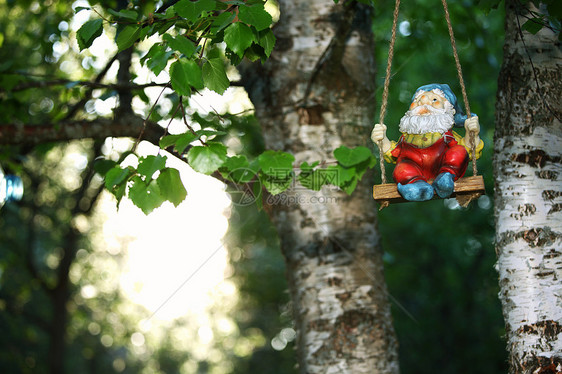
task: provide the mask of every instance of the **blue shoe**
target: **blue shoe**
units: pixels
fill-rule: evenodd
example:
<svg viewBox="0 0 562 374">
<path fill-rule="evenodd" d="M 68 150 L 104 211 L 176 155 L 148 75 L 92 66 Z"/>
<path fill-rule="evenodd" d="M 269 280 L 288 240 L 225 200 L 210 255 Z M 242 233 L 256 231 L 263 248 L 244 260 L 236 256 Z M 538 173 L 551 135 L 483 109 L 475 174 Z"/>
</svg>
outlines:
<svg viewBox="0 0 562 374">
<path fill-rule="evenodd" d="M 442 198 L 446 198 L 450 196 L 454 189 L 454 177 L 450 172 L 445 172 L 438 175 L 435 179 L 433 183 L 433 187 L 438 196 Z"/>
<path fill-rule="evenodd" d="M 434 192 L 433 187 L 425 181 L 419 181 L 405 185 L 398 183 L 397 188 L 399 192 L 405 200 L 412 201 L 425 201 L 433 199 Z"/>
</svg>

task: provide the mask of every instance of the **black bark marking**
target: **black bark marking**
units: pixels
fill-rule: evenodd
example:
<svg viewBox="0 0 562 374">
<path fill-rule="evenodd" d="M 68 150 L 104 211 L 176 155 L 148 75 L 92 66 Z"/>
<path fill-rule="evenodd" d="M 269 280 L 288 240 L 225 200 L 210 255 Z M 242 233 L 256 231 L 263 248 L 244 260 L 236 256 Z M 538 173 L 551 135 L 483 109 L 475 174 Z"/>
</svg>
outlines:
<svg viewBox="0 0 562 374">
<path fill-rule="evenodd" d="M 542 196 L 544 200 L 554 200 L 554 199 L 559 197 L 562 196 L 562 191 L 550 190 L 545 190 L 542 192 Z"/>
<path fill-rule="evenodd" d="M 558 178 L 558 173 L 554 171 L 548 170 L 543 170 L 541 171 L 536 173 L 537 177 L 541 179 L 545 179 L 553 181 L 556 181 Z"/>
<path fill-rule="evenodd" d="M 518 206 L 518 210 L 519 214 L 515 214 L 515 213 L 511 214 L 511 217 L 517 220 L 523 219 L 521 218 L 523 217 L 532 215 L 536 213 L 536 206 L 533 204 L 524 204 Z"/>
<path fill-rule="evenodd" d="M 559 257 L 561 254 L 561 252 L 559 252 L 554 249 L 550 249 L 550 251 L 544 255 L 544 258 L 547 259 L 553 259 Z"/>
<path fill-rule="evenodd" d="M 559 333 L 562 333 L 562 326 L 557 321 L 549 320 L 544 321 L 540 321 L 533 324 L 525 325 L 520 327 L 517 331 L 517 333 L 522 334 L 522 333 L 535 335 L 539 334 L 550 340 L 555 338 Z"/>
<path fill-rule="evenodd" d="M 302 228 L 310 227 L 315 228 L 316 226 L 314 220 L 309 217 L 306 217 L 301 221 L 300 226 Z"/>
<path fill-rule="evenodd" d="M 307 107 L 299 108 L 298 112 L 299 114 L 299 123 L 303 124 L 314 125 L 323 125 L 324 123 L 323 113 L 328 110 L 318 103 L 317 105 Z"/>
<path fill-rule="evenodd" d="M 517 162 L 527 164 L 533 167 L 538 167 L 543 168 L 547 162 L 554 163 L 561 163 L 562 157 L 558 156 L 552 156 L 548 154 L 544 151 L 539 149 L 535 149 L 528 152 L 517 154 L 512 154 L 511 160 Z"/>
<path fill-rule="evenodd" d="M 540 150 L 532 150 L 527 153 L 517 154 L 512 154 L 512 161 L 527 164 L 533 167 L 544 167 L 546 162 L 551 158 L 544 151 Z"/>
<path fill-rule="evenodd" d="M 310 322 L 309 327 L 315 331 L 330 331 L 333 337 L 325 340 L 323 345 L 313 355 L 330 360 L 334 358 L 334 354 L 338 357 L 348 357 L 352 355 L 359 343 L 359 339 L 372 339 L 373 341 L 380 340 L 382 334 L 384 333 L 379 326 L 375 324 L 376 316 L 368 312 L 357 310 L 353 310 L 345 312 L 332 323 L 327 320 L 318 320 Z"/>
<path fill-rule="evenodd" d="M 550 227 L 546 227 L 542 228 L 534 228 L 529 230 L 518 232 L 509 231 L 501 234 L 496 245 L 496 249 L 503 248 L 510 243 L 512 243 L 519 239 L 526 241 L 531 248 L 544 246 L 553 245 L 555 241 L 559 235 L 551 230 Z"/>
<path fill-rule="evenodd" d="M 344 302 L 351 298 L 352 294 L 351 292 L 345 292 L 337 294 L 336 293 L 335 297 L 342 302 Z"/>
<path fill-rule="evenodd" d="M 329 277 L 327 281 L 328 285 L 333 287 L 334 286 L 339 287 L 342 283 L 343 282 L 342 278 L 336 277 Z"/>
<path fill-rule="evenodd" d="M 533 228 L 533 229 L 522 232 L 522 237 L 531 247 L 535 247 L 547 245 L 552 244 L 556 238 L 556 234 L 552 232 L 549 228 L 541 229 L 543 228 Z"/>
<path fill-rule="evenodd" d="M 332 325 L 329 320 L 325 319 L 318 319 L 308 323 L 308 328 L 305 330 L 309 331 L 311 330 L 314 331 L 330 331 Z"/>
<path fill-rule="evenodd" d="M 547 214 L 551 214 L 553 213 L 560 212 L 562 209 L 562 204 L 558 203 L 555 204 L 554 203 L 550 209 Z"/>
<path fill-rule="evenodd" d="M 290 50 L 293 46 L 293 42 L 292 38 L 288 37 L 283 37 L 277 36 L 276 42 L 275 45 L 275 49 L 277 52 L 281 52 Z"/>
<path fill-rule="evenodd" d="M 562 366 L 562 359 L 559 357 L 551 357 L 551 358 L 532 355 L 531 357 L 526 359 L 522 362 L 512 363 L 513 373 L 516 374 L 559 374 L 562 372 L 558 369 Z"/>
</svg>

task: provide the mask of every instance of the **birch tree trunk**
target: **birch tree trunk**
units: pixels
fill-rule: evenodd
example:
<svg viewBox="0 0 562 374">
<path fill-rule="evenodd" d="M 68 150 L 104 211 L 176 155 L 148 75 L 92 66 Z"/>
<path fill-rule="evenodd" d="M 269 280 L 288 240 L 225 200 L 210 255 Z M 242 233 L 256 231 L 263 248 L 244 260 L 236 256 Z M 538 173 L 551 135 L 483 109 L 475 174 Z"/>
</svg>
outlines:
<svg viewBox="0 0 562 374">
<path fill-rule="evenodd" d="M 317 193 L 295 186 L 287 192 L 268 199 L 271 216 L 277 228 L 287 266 L 287 273 L 298 335 L 297 354 L 301 373 L 398 373 L 397 346 L 384 279 L 379 236 L 376 227 L 376 206 L 371 196 L 371 178 L 367 175 L 351 196 L 327 187 Z M 270 60 L 264 66 L 242 69 L 243 80 L 261 123 L 268 148 L 290 152 L 296 156 L 296 163 L 333 160 L 333 150 L 343 144 L 349 147 L 368 144 L 374 105 L 374 61 L 369 8 L 350 2 L 347 6 L 337 5 L 331 0 L 280 0 L 279 4 L 281 13 L 280 19 L 274 30 L 277 38 L 276 48 Z"/>
<path fill-rule="evenodd" d="M 498 83 L 494 167 L 496 182 L 495 201 L 497 266 L 501 290 L 500 294 L 506 326 L 511 373 L 562 373 L 562 187 L 562 167 L 561 163 L 562 141 L 562 103 L 562 55 L 557 35 L 545 27 L 535 35 L 520 31 L 519 24 L 525 23 L 525 10 L 518 7 L 518 1 L 506 1 L 506 28 L 503 64 Z"/>
</svg>

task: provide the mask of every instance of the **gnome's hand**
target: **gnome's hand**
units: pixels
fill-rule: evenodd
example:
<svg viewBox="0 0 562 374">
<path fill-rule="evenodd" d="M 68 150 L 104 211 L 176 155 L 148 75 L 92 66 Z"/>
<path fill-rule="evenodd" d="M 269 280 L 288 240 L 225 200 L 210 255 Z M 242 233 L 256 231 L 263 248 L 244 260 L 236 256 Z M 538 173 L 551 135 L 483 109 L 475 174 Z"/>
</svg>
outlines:
<svg viewBox="0 0 562 374">
<path fill-rule="evenodd" d="M 386 135 L 386 131 L 387 127 L 383 124 L 376 124 L 373 129 L 373 130 L 371 134 L 371 138 L 375 144 L 381 148 L 383 152 L 384 153 L 388 151 L 391 147 L 391 145 L 390 141 L 387 137 Z"/>
<path fill-rule="evenodd" d="M 479 123 L 478 116 L 472 116 L 465 121 L 465 127 L 466 131 L 465 138 L 465 144 L 470 145 L 472 144 L 471 136 L 471 132 L 474 138 L 474 144 L 477 145 L 480 143 L 479 133 L 480 131 L 480 127 Z"/>
<path fill-rule="evenodd" d="M 465 121 L 465 128 L 467 132 L 471 132 L 475 134 L 473 135 L 478 135 L 480 131 L 480 127 L 479 123 L 478 116 L 472 116 Z"/>
</svg>

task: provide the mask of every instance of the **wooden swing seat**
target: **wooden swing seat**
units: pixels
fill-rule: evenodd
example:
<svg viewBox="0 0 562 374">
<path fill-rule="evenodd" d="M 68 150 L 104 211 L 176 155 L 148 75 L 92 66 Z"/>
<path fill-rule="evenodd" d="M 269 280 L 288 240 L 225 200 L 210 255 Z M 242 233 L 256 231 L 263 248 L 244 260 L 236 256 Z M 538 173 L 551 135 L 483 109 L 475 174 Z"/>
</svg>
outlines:
<svg viewBox="0 0 562 374">
<path fill-rule="evenodd" d="M 471 200 L 485 194 L 485 187 L 483 178 L 480 174 L 476 176 L 473 176 L 460 178 L 455 182 L 454 191 L 450 197 L 455 197 L 461 200 L 465 197 Z M 397 203 L 408 202 L 399 194 L 396 183 L 386 183 L 388 184 L 373 185 L 373 196 L 377 203 L 386 205 L 385 202 L 390 203 Z M 435 194 L 433 199 L 439 199 L 439 195 Z"/>
</svg>

